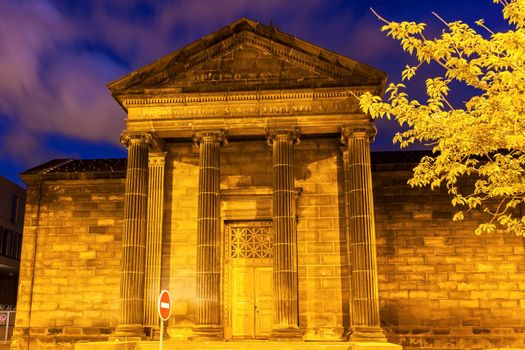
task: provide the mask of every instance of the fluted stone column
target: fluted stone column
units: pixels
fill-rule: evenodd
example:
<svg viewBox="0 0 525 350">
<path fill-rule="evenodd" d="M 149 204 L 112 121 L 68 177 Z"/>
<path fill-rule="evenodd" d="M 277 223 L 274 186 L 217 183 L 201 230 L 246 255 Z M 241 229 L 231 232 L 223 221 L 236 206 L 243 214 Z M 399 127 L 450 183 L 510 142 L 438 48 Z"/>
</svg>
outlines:
<svg viewBox="0 0 525 350">
<path fill-rule="evenodd" d="M 349 245 L 351 261 L 351 286 L 352 290 L 351 307 L 351 323 L 353 332 L 350 336 L 350 341 L 387 341 L 380 326 L 378 294 L 378 287 L 374 214 L 370 153 L 369 145 L 375 134 L 375 127 L 342 127 L 342 142 L 348 145 L 348 160 L 345 171 L 348 182 L 347 188 L 349 237 Z"/>
<path fill-rule="evenodd" d="M 349 204 L 349 195 L 348 191 L 349 187 L 349 154 L 347 146 L 341 146 L 343 165 L 344 197 L 345 209 L 344 207 L 345 219 L 345 241 L 346 257 L 348 272 L 348 284 L 349 288 L 348 299 L 348 308 L 349 320 L 352 321 L 352 260 L 350 235 Z"/>
<path fill-rule="evenodd" d="M 268 142 L 273 148 L 273 228 L 274 232 L 273 253 L 274 324 L 271 337 L 277 339 L 288 338 L 302 338 L 298 325 L 298 300 L 297 249 L 297 233 L 294 209 L 295 199 L 293 153 L 293 145 L 299 141 L 299 133 L 297 129 L 291 130 L 268 130 Z"/>
<path fill-rule="evenodd" d="M 197 278 L 196 282 L 197 296 L 197 318 L 194 333 L 199 337 L 222 337 L 223 331 L 220 316 L 220 226 L 219 218 L 220 210 L 219 204 L 220 166 L 220 147 L 225 141 L 224 133 L 217 131 L 204 131 L 195 133 L 193 137 L 195 143 L 199 145 L 200 153 L 200 160 L 198 196 L 198 220 L 197 243 Z"/>
<path fill-rule="evenodd" d="M 153 144 L 153 136 L 148 133 L 124 133 L 121 138 L 121 142 L 128 148 L 128 154 L 125 197 L 124 202 L 124 222 L 122 242 L 119 321 L 114 336 L 119 338 L 126 337 L 142 337 L 144 333 L 143 320 L 145 244 L 147 204 L 148 164 L 148 147 Z"/>
<path fill-rule="evenodd" d="M 146 258 L 145 279 L 144 302 L 144 326 L 151 328 L 151 335 L 155 334 L 159 329 L 159 318 L 157 308 L 157 301 L 161 288 L 161 261 L 163 216 L 165 160 L 166 152 L 149 153 L 148 199 L 146 238 Z"/>
</svg>

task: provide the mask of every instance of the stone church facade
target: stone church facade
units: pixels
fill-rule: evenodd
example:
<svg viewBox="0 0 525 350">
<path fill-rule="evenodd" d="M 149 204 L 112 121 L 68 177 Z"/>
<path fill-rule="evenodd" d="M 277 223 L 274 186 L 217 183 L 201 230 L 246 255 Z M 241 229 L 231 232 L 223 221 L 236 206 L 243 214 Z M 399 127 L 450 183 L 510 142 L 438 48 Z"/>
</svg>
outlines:
<svg viewBox="0 0 525 350">
<path fill-rule="evenodd" d="M 381 94 L 387 77 L 383 72 L 253 21 L 241 19 L 112 83 L 108 87 L 128 116 L 121 140 L 128 150 L 128 159 L 85 160 L 54 160 L 23 173 L 28 189 L 15 333 L 11 349 L 90 347 L 85 341 L 136 342 L 136 349 L 147 349 L 158 336 L 157 297 L 161 288 L 170 290 L 173 300 L 173 315 L 165 327 L 172 348 L 202 347 L 209 343 L 267 340 L 266 346 L 297 348 L 332 346 L 343 349 L 365 347 L 375 343 L 376 348 L 424 348 L 471 349 L 525 344 L 525 260 L 523 240 L 503 234 L 475 237 L 472 232 L 479 219 L 476 213 L 461 223 L 450 223 L 451 210 L 447 195 L 407 187 L 411 167 L 423 156 L 420 152 L 369 153 L 376 131 L 370 118 L 359 111 L 357 96 L 367 91 Z"/>
</svg>

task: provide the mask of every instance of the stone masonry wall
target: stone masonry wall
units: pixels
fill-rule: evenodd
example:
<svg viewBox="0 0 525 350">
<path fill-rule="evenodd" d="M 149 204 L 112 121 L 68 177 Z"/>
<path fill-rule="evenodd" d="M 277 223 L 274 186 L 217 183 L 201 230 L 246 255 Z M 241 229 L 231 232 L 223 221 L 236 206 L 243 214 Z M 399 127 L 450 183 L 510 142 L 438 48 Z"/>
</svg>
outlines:
<svg viewBox="0 0 525 350">
<path fill-rule="evenodd" d="M 298 213 L 298 227 L 299 309 L 300 325 L 305 331 L 305 340 L 342 340 L 345 336 L 345 329 L 348 325 L 348 272 L 346 254 L 346 231 L 344 219 L 344 198 L 341 147 L 338 139 L 305 139 L 295 147 L 295 174 L 297 187 L 302 187 L 302 193 L 299 198 Z"/>
<path fill-rule="evenodd" d="M 474 235 L 474 229 L 483 217 L 477 211 L 461 222 L 452 223 L 453 208 L 446 193 L 432 192 L 426 189 L 412 189 L 406 184 L 410 171 L 389 171 L 385 166 L 377 165 L 373 173 L 378 255 L 379 286 L 382 324 L 387 331 L 390 341 L 404 345 L 404 349 L 478 349 L 514 346 L 525 346 L 525 265 L 524 242 L 522 238 L 502 233 Z"/>
<path fill-rule="evenodd" d="M 502 233 L 474 236 L 473 231 L 482 217 L 476 212 L 462 222 L 451 223 L 452 210 L 448 195 L 423 189 L 412 189 L 405 183 L 410 175 L 409 166 L 387 160 L 373 165 L 381 321 L 390 341 L 402 344 L 405 349 L 481 349 L 489 347 L 525 346 L 525 256 L 523 239 Z M 106 339 L 118 321 L 119 278 L 124 189 L 124 179 L 91 179 L 78 177 L 66 179 L 46 179 L 40 189 L 38 182 L 30 183 L 28 190 L 16 325 L 19 332 L 12 345 L 13 349 L 23 348 L 22 342 L 29 340 L 32 346 L 44 348 L 72 349 L 72 341 Z M 307 340 L 341 340 L 348 325 L 348 291 L 341 150 L 337 139 L 306 139 L 294 147 L 296 187 L 303 188 L 298 200 L 299 310 L 300 324 Z M 171 290 L 174 301 L 168 332 L 172 338 L 185 338 L 191 334 L 195 312 L 195 269 L 197 217 L 198 153 L 191 143 L 175 143 L 168 146 L 164 216 L 162 287 Z M 221 149 L 221 192 L 242 193 L 255 188 L 258 195 L 240 205 L 233 200 L 220 208 L 231 219 L 237 215 L 267 220 L 272 216 L 268 206 L 272 169 L 271 149 L 264 140 L 254 141 L 233 141 Z"/>
<path fill-rule="evenodd" d="M 196 256 L 198 187 L 199 167 L 199 157 L 198 150 L 190 143 L 182 143 L 169 145 L 166 161 L 164 216 L 161 282 L 161 287 L 171 290 L 173 302 L 172 316 L 168 324 L 168 333 L 171 338 L 187 338 L 192 332 L 196 308 Z"/>
<path fill-rule="evenodd" d="M 30 327 L 29 337 L 13 340 L 13 350 L 29 340 L 30 348 L 72 349 L 72 341 L 106 339 L 117 324 L 120 274 L 120 251 L 123 211 L 124 183 L 123 179 L 107 180 L 62 180 L 44 181 L 40 193 L 39 184 L 29 184 L 27 201 L 19 292 L 16 327 Z M 36 257 L 31 259 L 36 251 Z M 36 236 L 36 250 L 34 242 Z"/>
</svg>

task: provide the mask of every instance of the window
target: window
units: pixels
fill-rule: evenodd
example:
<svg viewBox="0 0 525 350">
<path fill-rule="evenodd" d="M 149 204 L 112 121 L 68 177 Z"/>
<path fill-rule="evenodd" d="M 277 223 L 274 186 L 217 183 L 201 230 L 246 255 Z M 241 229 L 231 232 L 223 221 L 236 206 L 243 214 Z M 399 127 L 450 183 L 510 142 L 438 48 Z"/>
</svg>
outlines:
<svg viewBox="0 0 525 350">
<path fill-rule="evenodd" d="M 19 209 L 19 197 L 15 195 L 14 194 L 12 198 L 11 213 L 11 221 L 13 224 L 17 224 L 18 223 Z"/>
<path fill-rule="evenodd" d="M 235 226 L 233 224 L 230 228 L 230 242 L 231 244 L 230 249 L 232 258 L 272 258 L 272 225 L 267 225 L 247 226 L 243 225 Z"/>
</svg>

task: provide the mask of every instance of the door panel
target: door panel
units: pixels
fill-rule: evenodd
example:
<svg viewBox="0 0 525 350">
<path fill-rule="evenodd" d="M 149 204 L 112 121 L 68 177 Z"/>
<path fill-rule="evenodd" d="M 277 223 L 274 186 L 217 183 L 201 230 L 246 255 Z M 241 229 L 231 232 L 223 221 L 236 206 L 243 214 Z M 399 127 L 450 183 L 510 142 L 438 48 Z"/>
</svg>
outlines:
<svg viewBox="0 0 525 350">
<path fill-rule="evenodd" d="M 266 338 L 270 336 L 270 333 L 273 326 L 273 292 L 272 277 L 273 271 L 272 267 L 254 267 L 255 293 L 255 338 Z"/>
<path fill-rule="evenodd" d="M 227 269 L 225 273 L 227 290 L 225 290 L 225 310 L 228 316 L 228 320 L 225 324 L 225 337 L 236 339 L 267 339 L 273 327 L 273 293 L 272 244 L 273 238 L 271 221 L 243 221 L 228 223 L 226 228 L 227 244 L 227 254 L 225 264 Z"/>
<path fill-rule="evenodd" d="M 249 267 L 232 267 L 232 336 L 240 338 L 253 338 L 255 334 L 254 331 L 254 309 L 253 268 Z"/>
</svg>

